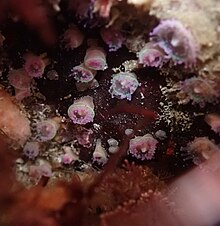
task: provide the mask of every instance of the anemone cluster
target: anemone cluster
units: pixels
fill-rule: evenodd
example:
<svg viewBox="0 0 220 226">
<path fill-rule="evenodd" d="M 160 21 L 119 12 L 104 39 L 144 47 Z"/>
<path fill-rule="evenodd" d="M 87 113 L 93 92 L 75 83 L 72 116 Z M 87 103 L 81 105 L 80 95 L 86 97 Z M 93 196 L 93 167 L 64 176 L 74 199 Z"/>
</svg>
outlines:
<svg viewBox="0 0 220 226">
<path fill-rule="evenodd" d="M 127 3 L 116 1 L 80 1 L 72 2 L 67 7 L 66 2 L 50 2 L 47 7 L 53 12 L 52 16 L 55 20 L 57 34 L 52 35 L 52 29 L 47 31 L 39 31 L 39 38 L 33 38 L 33 32 L 26 28 L 25 24 L 16 24 L 14 17 L 9 19 L 7 26 L 3 26 L 0 39 L 2 58 L 0 63 L 2 74 L 0 78 L 1 88 L 1 96 L 6 98 L 0 103 L 1 110 L 0 130 L 13 140 L 17 142 L 22 150 L 18 159 L 18 169 L 19 179 L 27 181 L 47 175 L 56 177 L 62 171 L 69 170 L 72 174 L 76 170 L 84 171 L 88 169 L 101 169 L 108 162 L 111 157 L 120 153 L 120 148 L 125 140 L 129 140 L 126 150 L 122 156 L 129 159 L 146 163 L 156 160 L 163 161 L 164 157 L 171 155 L 179 162 L 182 154 L 203 159 L 207 159 L 209 147 L 214 148 L 211 138 L 217 143 L 220 127 L 217 103 L 220 96 L 219 85 L 218 54 L 204 45 L 198 36 L 197 28 L 177 15 L 169 16 L 163 16 L 163 9 L 159 15 L 156 1 L 139 9 L 135 2 Z M 22 122 L 21 135 L 18 134 L 14 121 Z M 204 48 L 212 53 L 208 59 L 203 58 Z M 201 127 L 195 135 L 193 128 L 201 121 Z M 14 35 L 13 26 L 18 27 L 18 34 Z M 207 133 L 210 129 L 214 133 L 207 139 Z M 27 22 L 28 18 L 20 17 L 21 22 Z M 206 150 L 202 150 L 200 143 L 205 144 Z M 27 43 L 20 42 L 27 36 Z M 53 37 L 57 37 L 55 43 Z M 169 13 L 173 10 L 171 6 Z M 150 22 L 146 23 L 147 18 Z M 4 105 L 8 106 L 5 110 Z"/>
<path fill-rule="evenodd" d="M 0 225 L 31 226 L 35 225 L 48 226 L 101 226 L 154 225 L 158 215 L 163 215 L 161 209 L 166 210 L 167 216 L 161 217 L 164 225 L 180 225 L 167 209 L 174 206 L 166 204 L 167 185 L 195 165 L 202 167 L 204 162 L 220 151 L 220 109 L 219 105 L 220 93 L 220 46 L 219 13 L 220 3 L 215 0 L 202 1 L 174 0 L 119 1 L 115 0 L 9 0 L 0 5 L 0 145 L 6 143 L 15 155 L 7 160 L 4 145 L 0 150 L 0 176 Z M 7 203 L 7 209 L 1 203 Z"/>
</svg>

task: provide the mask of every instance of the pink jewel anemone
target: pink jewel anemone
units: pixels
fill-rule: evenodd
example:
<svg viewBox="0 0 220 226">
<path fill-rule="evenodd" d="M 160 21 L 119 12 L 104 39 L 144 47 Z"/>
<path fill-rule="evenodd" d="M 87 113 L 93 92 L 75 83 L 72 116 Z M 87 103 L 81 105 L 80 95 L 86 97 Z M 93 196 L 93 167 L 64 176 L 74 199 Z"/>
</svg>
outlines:
<svg viewBox="0 0 220 226">
<path fill-rule="evenodd" d="M 154 157 L 152 156 L 154 156 L 158 141 L 150 134 L 147 134 L 143 136 L 138 136 L 130 140 L 129 148 L 128 153 L 130 153 L 130 154 L 138 159 L 145 160 L 145 159 L 150 160 Z"/>
<path fill-rule="evenodd" d="M 84 36 L 80 30 L 75 26 L 71 26 L 70 28 L 66 30 L 63 36 L 62 42 L 64 42 L 65 46 L 65 47 L 68 51 L 69 49 L 72 50 L 79 47 L 81 44 L 82 46 L 82 44 L 84 40 Z"/>
<path fill-rule="evenodd" d="M 71 71 L 73 72 L 69 75 L 72 76 L 76 79 L 77 82 L 82 82 L 84 83 L 91 82 L 94 78 L 96 74 L 96 71 L 90 69 L 85 67 L 82 63 L 81 65 L 75 66 Z"/>
<path fill-rule="evenodd" d="M 28 157 L 30 159 L 35 159 L 38 155 L 40 151 L 40 146 L 38 142 L 27 142 L 24 147 L 23 150 L 24 155 Z"/>
<path fill-rule="evenodd" d="M 28 54 L 25 56 L 25 60 L 24 69 L 29 76 L 33 78 L 38 78 L 42 77 L 46 66 L 46 64 L 44 60 L 41 56 L 37 56 L 32 54 Z"/>
<path fill-rule="evenodd" d="M 156 67 L 160 67 L 164 64 L 165 60 L 164 55 L 165 57 L 165 54 L 163 50 L 160 47 L 153 43 L 149 42 L 142 48 L 138 54 L 138 57 L 139 63 L 145 65 L 143 66 Z"/>
<path fill-rule="evenodd" d="M 40 121 L 42 122 L 37 123 L 36 128 L 38 137 L 40 141 L 46 141 L 51 140 L 55 137 L 59 126 L 58 127 L 58 123 L 51 119 L 47 119 L 49 120 Z"/>
<path fill-rule="evenodd" d="M 174 63 L 175 64 L 185 64 L 186 67 L 190 67 L 194 65 L 195 65 L 198 50 L 198 46 L 193 36 L 189 30 L 179 21 L 174 19 L 169 19 L 171 20 L 163 20 L 158 26 L 154 28 L 150 35 L 151 35 L 151 40 L 155 42 L 159 45 L 159 47 L 163 49 L 169 59 L 171 59 Z"/>
<path fill-rule="evenodd" d="M 206 122 L 211 128 L 214 132 L 220 135 L 220 117 L 219 115 L 212 113 L 214 114 L 208 114 L 205 116 L 205 120 Z"/>
<path fill-rule="evenodd" d="M 139 83 L 134 73 L 126 72 L 120 72 L 120 73 L 113 75 L 113 77 L 111 81 L 112 84 L 109 90 L 113 99 L 115 96 L 116 98 L 121 99 L 126 99 L 130 101 L 131 100 L 131 96 L 136 90 L 140 84 Z"/>
<path fill-rule="evenodd" d="M 116 51 L 122 47 L 124 40 L 124 39 L 120 31 L 110 27 L 111 28 L 103 28 L 101 31 L 101 36 L 104 42 L 108 45 L 110 53 L 111 52 L 112 52 Z"/>
<path fill-rule="evenodd" d="M 93 120 L 95 116 L 93 99 L 89 96 L 85 96 L 75 101 L 74 102 L 68 109 L 68 115 L 72 121 L 74 123 L 83 125 L 93 121 Z"/>
<path fill-rule="evenodd" d="M 106 56 L 105 52 L 102 48 L 98 47 L 91 47 L 87 49 L 86 54 L 84 58 L 84 62 L 85 66 L 91 69 L 96 70 L 105 70 L 107 67 Z"/>
</svg>

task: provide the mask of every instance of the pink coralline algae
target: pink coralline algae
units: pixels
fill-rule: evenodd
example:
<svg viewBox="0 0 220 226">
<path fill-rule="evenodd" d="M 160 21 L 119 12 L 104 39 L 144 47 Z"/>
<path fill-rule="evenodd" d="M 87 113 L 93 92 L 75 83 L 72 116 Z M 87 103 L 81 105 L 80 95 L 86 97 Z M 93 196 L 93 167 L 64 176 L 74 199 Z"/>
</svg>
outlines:
<svg viewBox="0 0 220 226">
<path fill-rule="evenodd" d="M 136 90 L 140 84 L 139 83 L 134 73 L 124 72 L 120 72 L 120 73 L 113 75 L 113 77 L 111 81 L 111 86 L 109 90 L 113 99 L 115 96 L 116 98 L 121 99 L 126 99 L 130 101 L 131 100 L 131 96 Z"/>
<path fill-rule="evenodd" d="M 33 78 L 38 78 L 42 77 L 46 66 L 47 66 L 46 60 L 42 58 L 44 57 L 43 56 L 39 56 L 32 54 L 27 54 L 24 58 L 25 60 L 24 69 L 29 76 Z"/>
<path fill-rule="evenodd" d="M 175 64 L 185 64 L 186 67 L 190 67 L 194 65 L 195 65 L 198 50 L 198 46 L 193 36 L 189 30 L 185 28 L 183 24 L 180 21 L 172 19 L 170 20 L 163 20 L 158 26 L 154 28 L 150 35 L 151 35 L 151 40 L 157 43 L 164 51 L 167 55 L 167 58 L 171 59 L 174 63 Z"/>
<path fill-rule="evenodd" d="M 197 165 L 201 163 L 202 161 L 207 160 L 215 153 L 218 151 L 219 151 L 219 147 L 212 141 L 210 140 L 206 137 L 196 137 L 194 140 L 188 143 L 186 148 L 187 152 L 193 156 L 193 163 Z"/>
<path fill-rule="evenodd" d="M 66 30 L 63 36 L 62 42 L 65 44 L 65 48 L 68 50 L 72 50 L 79 47 L 83 43 L 84 39 L 84 35 L 82 33 L 76 26 L 72 25 L 69 29 Z"/>
<path fill-rule="evenodd" d="M 220 116 L 216 114 L 208 114 L 205 116 L 205 120 L 206 122 L 211 128 L 214 132 L 220 135 Z"/>
<path fill-rule="evenodd" d="M 181 100 L 178 102 L 185 104 L 186 104 L 192 100 L 192 104 L 198 104 L 201 106 L 199 107 L 204 107 L 207 102 L 210 103 L 217 101 L 218 98 L 220 93 L 219 92 L 217 88 L 216 90 L 216 84 L 214 81 L 207 79 L 199 77 L 191 77 L 193 78 L 185 79 L 186 80 L 180 82 L 179 85 L 180 92 L 176 96 Z"/>
<path fill-rule="evenodd" d="M 96 74 L 96 71 L 93 70 L 86 67 L 84 67 L 86 66 L 82 64 L 77 66 L 75 66 L 71 71 L 73 72 L 69 75 L 72 76 L 76 79 L 77 83 L 78 82 L 86 83 L 91 82 L 94 78 Z"/>
<path fill-rule="evenodd" d="M 59 127 L 59 125 L 55 120 L 49 119 L 47 120 L 45 120 L 37 123 L 36 125 L 37 135 L 39 140 L 41 141 L 45 141 L 52 140 L 56 135 L 57 131 Z"/>
<path fill-rule="evenodd" d="M 24 155 L 28 157 L 30 159 L 35 159 L 38 155 L 40 150 L 40 146 L 38 142 L 27 142 L 24 147 L 23 150 Z"/>
<path fill-rule="evenodd" d="M 91 69 L 94 70 L 105 70 L 107 68 L 106 55 L 105 51 L 102 48 L 95 46 L 87 49 L 86 54 L 84 58 L 84 63 L 86 67 Z"/>
<path fill-rule="evenodd" d="M 74 123 L 83 125 L 93 121 L 93 120 L 95 116 L 94 107 L 93 98 L 89 96 L 86 96 L 79 99 L 74 101 L 74 102 L 68 109 L 68 115 L 72 121 Z"/>
<path fill-rule="evenodd" d="M 104 42 L 108 45 L 110 53 L 111 52 L 116 51 L 122 47 L 124 40 L 124 39 L 120 31 L 110 27 L 111 28 L 103 28 L 101 31 L 101 36 Z"/>
<path fill-rule="evenodd" d="M 153 157 L 154 156 L 158 141 L 150 134 L 147 134 L 143 136 L 138 136 L 130 140 L 129 148 L 128 153 L 130 153 L 130 154 L 138 159 L 145 160 L 151 160 Z"/>
<path fill-rule="evenodd" d="M 162 66 L 166 60 L 165 59 L 164 57 L 165 55 L 164 51 L 160 48 L 157 44 L 149 42 L 142 48 L 138 54 L 139 63 L 145 65 L 143 66 L 156 67 L 162 67 Z"/>
</svg>

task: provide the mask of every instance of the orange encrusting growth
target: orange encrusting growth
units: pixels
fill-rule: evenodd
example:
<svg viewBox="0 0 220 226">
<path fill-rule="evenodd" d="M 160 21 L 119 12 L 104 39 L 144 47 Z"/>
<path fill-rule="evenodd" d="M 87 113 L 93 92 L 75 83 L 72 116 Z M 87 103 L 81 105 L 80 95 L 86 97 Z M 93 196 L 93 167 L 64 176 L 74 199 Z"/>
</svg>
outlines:
<svg viewBox="0 0 220 226">
<path fill-rule="evenodd" d="M 8 93 L 3 90 L 0 89 L 0 131 L 7 135 L 10 139 L 14 140 L 17 144 L 22 145 L 24 144 L 31 134 L 30 127 L 30 122 L 15 103 L 13 103 L 12 99 Z"/>
</svg>

